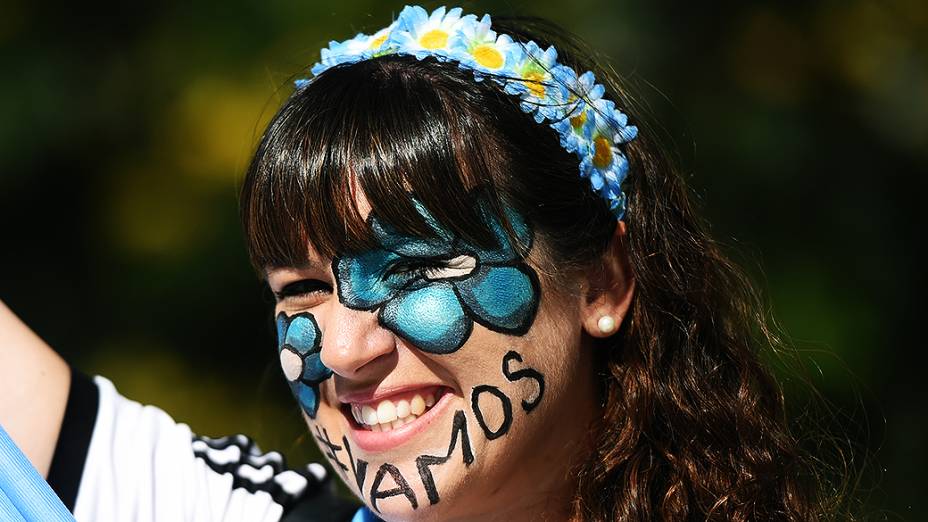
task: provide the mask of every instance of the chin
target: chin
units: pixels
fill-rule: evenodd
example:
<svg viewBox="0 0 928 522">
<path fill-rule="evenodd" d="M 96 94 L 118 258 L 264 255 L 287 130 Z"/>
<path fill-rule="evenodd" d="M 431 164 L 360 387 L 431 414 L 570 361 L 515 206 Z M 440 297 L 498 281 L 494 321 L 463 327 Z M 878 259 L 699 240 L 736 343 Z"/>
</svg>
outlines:
<svg viewBox="0 0 928 522">
<path fill-rule="evenodd" d="M 414 476 L 414 481 L 410 483 L 417 500 L 417 507 L 413 508 L 407 498 L 403 496 L 392 497 L 376 501 L 379 512 L 373 509 L 370 498 L 362 499 L 369 509 L 386 521 L 390 522 L 411 521 L 433 521 L 464 520 L 474 518 L 462 515 L 461 508 L 467 482 L 465 478 L 468 471 L 463 465 L 450 467 L 439 474 L 435 474 L 434 478 L 441 492 L 441 498 L 437 503 L 431 504 L 428 498 L 428 494 L 420 482 L 414 464 L 408 464 L 399 468 L 405 476 Z M 395 487 L 395 483 L 390 482 L 388 487 Z"/>
<path fill-rule="evenodd" d="M 474 468 L 478 427 L 469 422 L 470 416 L 462 397 L 446 386 L 429 386 L 403 390 L 388 397 L 337 404 L 321 404 L 316 420 L 309 422 L 310 432 L 340 477 L 374 513 L 385 520 L 445 520 L 453 517 L 467 481 L 467 476 Z M 426 406 L 415 406 L 405 421 L 391 426 L 384 422 L 374 423 L 369 405 L 386 401 L 398 404 L 404 401 L 414 404 L 419 402 L 418 395 L 427 396 L 422 401 Z M 405 413 L 406 404 L 399 409 Z"/>
</svg>

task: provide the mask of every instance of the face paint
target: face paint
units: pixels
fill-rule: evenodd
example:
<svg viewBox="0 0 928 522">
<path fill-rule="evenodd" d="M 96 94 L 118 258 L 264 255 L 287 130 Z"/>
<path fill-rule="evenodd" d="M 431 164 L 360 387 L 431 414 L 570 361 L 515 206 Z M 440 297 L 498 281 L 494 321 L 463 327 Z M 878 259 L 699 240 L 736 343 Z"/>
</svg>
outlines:
<svg viewBox="0 0 928 522">
<path fill-rule="evenodd" d="M 315 425 L 316 437 L 324 454 L 343 477 L 353 476 L 357 490 L 375 512 L 380 512 L 379 502 L 394 497 L 403 498 L 412 510 L 420 509 L 420 501 L 413 484 L 408 480 L 397 463 L 384 462 L 377 466 L 371 484 L 367 485 L 366 480 L 369 463 L 356 457 L 347 436 L 343 436 L 340 444 L 333 443 L 325 429 Z M 468 428 L 467 416 L 463 410 L 456 410 L 452 416 L 450 438 L 445 455 L 422 454 L 415 458 L 415 470 L 429 505 L 439 504 L 441 498 L 439 487 L 432 470 L 440 468 L 459 455 L 464 466 L 470 467 L 476 459 Z M 493 441 L 507 434 L 514 422 L 513 399 L 498 386 L 483 384 L 474 387 L 471 392 L 472 414 L 486 441 Z M 514 363 L 523 363 L 522 355 L 511 349 L 504 356 L 502 362 L 502 373 L 508 383 L 515 383 L 527 379 L 534 382 L 537 391 L 529 391 L 521 400 L 522 409 L 527 414 L 531 414 L 544 398 L 545 377 L 537 370 L 524 364 L 517 370 Z M 499 426 L 491 427 L 485 419 L 484 409 L 496 413 L 493 409 L 501 410 L 502 418 Z M 485 402 L 480 401 L 481 396 L 492 397 Z M 345 455 L 346 464 L 339 455 Z"/>
<path fill-rule="evenodd" d="M 420 455 L 416 460 L 417 469 L 429 502 L 433 505 L 439 502 L 440 498 L 430 467 L 439 466 L 449 461 L 453 456 L 459 437 L 461 441 L 461 451 L 463 463 L 469 466 L 475 459 L 468 435 L 466 418 L 464 412 L 459 409 L 454 416 L 450 444 L 446 455 L 441 457 L 429 455 Z"/>
<path fill-rule="evenodd" d="M 302 408 L 311 418 L 315 418 L 318 407 L 319 384 L 332 375 L 332 371 L 323 365 L 320 358 L 321 342 L 321 332 L 314 317 L 308 313 L 302 313 L 289 317 L 280 312 L 276 319 L 279 354 L 281 366 L 293 393 Z"/>
<path fill-rule="evenodd" d="M 410 237 L 399 232 L 372 214 L 367 220 L 380 247 L 356 255 L 344 256 L 332 260 L 339 298 L 346 307 L 358 310 L 377 311 L 380 325 L 410 341 L 418 348 L 430 353 L 445 354 L 457 351 L 469 338 L 475 322 L 493 331 L 511 335 L 521 335 L 527 332 L 536 314 L 539 300 L 539 282 L 534 270 L 524 263 L 524 258 L 511 243 L 500 222 L 492 216 L 485 201 L 477 200 L 477 209 L 495 236 L 495 248 L 481 249 L 453 235 L 437 223 L 424 207 L 416 201 L 416 208 L 434 234 L 431 238 Z M 531 247 L 533 233 L 525 220 L 512 209 L 506 209 L 507 217 L 526 253 Z"/>
<path fill-rule="evenodd" d="M 582 341 L 582 326 L 562 319 L 575 316 L 576 298 L 554 292 L 541 301 L 541 285 L 527 258 L 535 238 L 526 220 L 510 208 L 496 220 L 488 210 L 487 200 L 474 199 L 477 211 L 491 233 L 489 244 L 477 245 L 444 229 L 419 202 L 414 207 L 432 232 L 419 237 L 402 233 L 374 213 L 366 216 L 374 248 L 333 258 L 326 271 L 325 257 L 309 248 L 310 266 L 269 272 L 269 283 L 283 298 L 277 305 L 289 315 L 278 316 L 282 368 L 310 421 L 309 431 L 338 476 L 376 513 L 387 519 L 472 519 L 520 506 L 532 508 L 564 493 L 559 477 L 546 472 L 552 462 L 572 462 L 596 409 L 589 379 L 545 379 L 549 375 L 591 376 L 588 353 L 578 348 Z M 320 362 L 321 338 L 319 326 L 338 338 L 326 339 L 326 360 L 341 376 L 328 380 L 334 374 Z M 512 238 L 505 232 L 501 222 L 511 222 Z"/>
</svg>

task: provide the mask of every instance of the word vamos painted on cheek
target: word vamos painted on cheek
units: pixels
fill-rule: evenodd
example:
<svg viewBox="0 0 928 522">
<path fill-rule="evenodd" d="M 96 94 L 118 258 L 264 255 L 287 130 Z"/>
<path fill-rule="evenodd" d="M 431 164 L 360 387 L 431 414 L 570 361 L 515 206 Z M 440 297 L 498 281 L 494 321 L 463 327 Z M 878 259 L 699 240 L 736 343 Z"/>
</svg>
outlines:
<svg viewBox="0 0 928 522">
<path fill-rule="evenodd" d="M 480 385 L 473 388 L 471 394 L 472 410 L 477 421 L 484 433 L 485 437 L 489 440 L 495 440 L 508 432 L 511 426 L 513 418 L 511 402 L 507 395 L 498 388 L 490 385 Z M 503 418 L 499 426 L 494 429 L 489 426 L 486 420 L 482 409 L 480 405 L 480 397 L 486 393 L 497 399 L 502 410 Z"/>
<path fill-rule="evenodd" d="M 279 356 L 281 367 L 293 394 L 302 408 L 310 418 L 315 419 L 318 408 L 319 384 L 332 375 L 332 371 L 323 365 L 320 357 L 321 345 L 321 332 L 315 319 L 311 314 L 303 312 L 289 317 L 283 313 L 279 313 L 276 318 Z"/>
<path fill-rule="evenodd" d="M 338 453 L 346 449 L 349 454 L 350 461 L 350 449 L 347 449 L 347 443 L 343 441 L 344 446 L 341 446 L 331 441 L 328 432 L 325 428 L 321 428 L 315 424 L 315 437 L 320 444 L 323 450 L 323 454 L 334 464 L 335 468 L 343 477 L 347 478 L 348 467 L 338 458 Z"/>
<path fill-rule="evenodd" d="M 445 456 L 421 455 L 415 459 L 420 479 L 430 504 L 437 504 L 440 499 L 430 468 L 444 464 L 452 458 L 459 440 L 461 444 L 462 462 L 468 466 L 474 462 L 475 458 L 468 433 L 465 412 L 459 409 L 453 416 L 450 444 Z M 367 495 L 372 508 L 379 513 L 378 501 L 393 497 L 401 496 L 405 497 L 414 511 L 419 505 L 417 496 L 406 478 L 395 464 L 387 462 L 379 466 Z M 323 452 L 337 470 L 348 470 L 349 465 L 358 491 L 363 493 L 369 463 L 362 459 L 355 459 L 347 436 L 343 436 L 341 446 L 333 446 L 324 429 L 320 432 L 317 426 L 317 438 L 325 448 Z M 343 464 L 337 454 L 344 448 L 350 464 Z M 396 486 L 383 490 L 384 481 L 388 475 Z"/>
<path fill-rule="evenodd" d="M 445 354 L 455 352 L 467 341 L 476 323 L 496 332 L 512 335 L 524 335 L 533 323 L 539 304 L 540 286 L 537 273 L 524 262 L 533 240 L 532 229 L 522 216 L 510 208 L 505 209 L 506 217 L 518 240 L 518 246 L 512 244 L 501 222 L 490 212 L 486 198 L 473 194 L 475 209 L 494 236 L 494 247 L 482 248 L 454 235 L 439 224 L 419 202 L 415 201 L 417 211 L 432 231 L 430 238 L 405 235 L 371 213 L 368 223 L 379 246 L 360 254 L 338 257 L 332 260 L 339 300 L 348 308 L 376 312 L 381 325 L 428 353 Z"/>
<path fill-rule="evenodd" d="M 368 462 L 362 459 L 355 459 L 352 449 L 347 436 L 343 435 L 341 445 L 336 444 L 331 441 L 325 428 L 320 429 L 319 426 L 315 426 L 315 436 L 323 449 L 323 454 L 330 460 L 334 467 L 345 479 L 350 465 L 351 475 L 354 479 L 359 493 L 363 496 L 363 489 L 367 474 Z M 338 456 L 341 451 L 345 451 L 349 465 L 344 464 Z"/>
<path fill-rule="evenodd" d="M 523 362 L 521 355 L 511 350 L 504 355 L 502 371 L 507 380 L 511 382 L 516 382 L 523 379 L 529 379 L 534 381 L 537 385 L 538 391 L 535 397 L 531 399 L 523 399 L 521 403 L 523 410 L 528 414 L 537 407 L 543 397 L 545 389 L 545 380 L 543 375 L 535 369 L 529 367 L 513 371 L 509 364 L 514 361 L 521 363 Z"/>
<path fill-rule="evenodd" d="M 358 492 L 362 492 L 367 472 L 368 462 L 361 459 L 355 459 L 352 452 L 347 436 L 343 436 L 342 441 L 347 453 Z"/>
<path fill-rule="evenodd" d="M 461 450 L 463 463 L 468 466 L 473 463 L 475 459 L 468 435 L 466 418 L 463 411 L 457 410 L 454 416 L 450 444 L 446 455 L 442 457 L 427 455 L 420 455 L 416 460 L 417 470 L 431 506 L 437 503 L 441 500 L 429 467 L 441 465 L 449 461 L 453 455 L 458 440 L 461 439 Z"/>
<path fill-rule="evenodd" d="M 475 418 L 488 440 L 494 440 L 508 433 L 513 421 L 512 403 L 508 396 L 497 387 L 489 385 L 478 385 L 471 389 L 471 403 Z M 513 371 L 510 362 L 523 362 L 521 355 L 511 349 L 503 356 L 502 370 L 504 377 L 511 382 L 515 382 L 525 379 L 529 379 L 535 382 L 538 391 L 534 398 L 521 400 L 522 409 L 528 414 L 532 412 L 540 402 L 544 394 L 545 386 L 544 376 L 536 370 L 529 367 Z M 487 394 L 497 400 L 502 413 L 502 420 L 498 427 L 492 428 L 487 421 L 480 398 Z"/>
<path fill-rule="evenodd" d="M 418 508 L 418 504 L 416 496 L 414 492 L 400 471 L 395 465 L 389 463 L 385 463 L 380 466 L 377 472 L 370 491 L 369 501 L 372 508 L 379 513 L 380 511 L 376 504 L 380 500 L 401 495 L 405 496 L 414 510 Z M 381 489 L 382 481 L 388 472 L 395 484 L 394 488 L 383 490 Z"/>
<path fill-rule="evenodd" d="M 367 498 L 372 509 L 379 513 L 378 502 L 393 497 L 404 497 L 414 511 L 420 506 L 416 493 L 397 465 L 390 462 L 384 462 L 378 467 L 370 486 L 366 489 L 366 480 L 369 468 L 369 462 L 356 457 L 347 436 L 343 436 L 340 445 L 331 441 L 326 430 L 316 426 L 316 438 L 320 443 L 326 456 L 344 478 L 350 470 L 360 496 Z M 467 416 L 463 410 L 456 410 L 453 416 L 448 448 L 444 455 L 422 454 L 415 459 L 416 469 L 430 505 L 437 504 L 442 499 L 433 472 L 434 468 L 447 464 L 454 456 L 460 443 L 461 462 L 469 467 L 476 459 L 468 429 Z M 476 422 L 489 442 L 508 434 L 514 421 L 513 401 L 499 386 L 479 385 L 471 389 L 471 402 Z M 543 400 L 545 388 L 545 377 L 532 367 L 513 368 L 513 363 L 523 363 L 523 356 L 511 350 L 503 357 L 502 372 L 507 381 L 514 383 L 527 379 L 533 382 L 537 391 L 521 399 L 522 410 L 529 415 Z M 497 401 L 502 412 L 502 420 L 499 426 L 489 426 L 480 397 L 485 394 Z M 343 451 L 349 463 L 344 463 L 339 456 Z"/>
<path fill-rule="evenodd" d="M 509 432 L 513 422 L 512 400 L 499 387 L 488 385 L 478 385 L 471 390 L 471 403 L 475 418 L 487 441 L 496 440 Z M 430 468 L 440 466 L 448 462 L 454 454 L 458 440 L 461 440 L 461 453 L 463 463 L 468 466 L 476 460 L 471 446 L 465 413 L 459 410 L 455 413 L 448 450 L 445 456 L 422 455 L 416 458 L 416 462 L 422 484 L 431 505 L 437 504 L 441 498 Z M 542 400 L 545 387 L 543 374 L 531 367 L 513 370 L 511 366 L 512 361 L 523 363 L 521 355 L 511 349 L 503 358 L 502 371 L 505 378 L 513 383 L 526 379 L 536 382 L 537 391 L 532 398 L 522 398 L 521 405 L 526 414 L 530 414 Z M 503 417 L 499 426 L 494 428 L 488 425 L 479 399 L 482 394 L 489 394 L 499 402 Z"/>
<path fill-rule="evenodd" d="M 341 446 L 332 442 L 325 428 L 321 428 L 315 425 L 316 437 L 323 449 L 323 454 L 332 462 L 333 466 L 346 479 L 349 466 L 359 493 L 362 497 L 369 463 L 362 459 L 356 459 L 347 436 L 343 436 Z M 397 496 L 403 496 L 409 503 L 412 509 L 418 509 L 418 498 L 409 483 L 396 465 L 386 462 L 378 468 L 367 496 L 371 507 L 379 513 L 378 501 Z M 391 488 L 383 489 L 384 481 L 388 475 L 395 485 Z M 347 454 L 348 464 L 343 463 L 339 457 L 339 453 L 343 451 Z"/>
</svg>

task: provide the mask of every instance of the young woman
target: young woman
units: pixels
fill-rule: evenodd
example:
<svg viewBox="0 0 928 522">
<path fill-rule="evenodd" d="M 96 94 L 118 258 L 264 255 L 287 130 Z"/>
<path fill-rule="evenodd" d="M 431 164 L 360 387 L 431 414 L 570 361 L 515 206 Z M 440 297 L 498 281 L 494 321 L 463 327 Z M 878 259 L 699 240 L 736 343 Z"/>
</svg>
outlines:
<svg viewBox="0 0 928 522">
<path fill-rule="evenodd" d="M 365 506 L 355 513 L 318 486 L 324 474 L 317 467 L 287 472 L 274 454 L 260 455 L 245 438 L 200 439 L 159 411 L 126 401 L 102 378 L 89 386 L 97 413 L 76 453 L 85 466 L 72 477 L 78 519 L 256 519 L 346 517 L 398 520 L 807 520 L 828 516 L 817 479 L 786 424 L 782 393 L 758 357 L 773 346 L 753 289 L 708 235 L 684 185 L 618 79 L 598 68 L 554 26 L 536 20 L 479 18 L 457 9 L 406 7 L 388 28 L 329 46 L 307 80 L 302 80 L 265 131 L 242 188 L 242 216 L 252 260 L 275 294 L 279 360 L 313 436 L 337 474 Z M 48 438 L 73 427 L 71 402 L 57 411 L 34 453 L 40 469 L 51 460 Z M 67 373 L 48 350 L 40 349 L 51 368 Z"/>
</svg>

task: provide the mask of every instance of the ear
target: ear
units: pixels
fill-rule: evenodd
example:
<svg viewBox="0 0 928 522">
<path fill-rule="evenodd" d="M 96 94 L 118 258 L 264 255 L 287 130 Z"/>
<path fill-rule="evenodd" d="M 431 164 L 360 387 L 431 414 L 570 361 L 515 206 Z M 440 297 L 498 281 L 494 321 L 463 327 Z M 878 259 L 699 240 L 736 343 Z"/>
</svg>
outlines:
<svg viewBox="0 0 928 522">
<path fill-rule="evenodd" d="M 635 282 L 631 269 L 627 248 L 626 225 L 623 221 L 618 221 L 609 245 L 598 263 L 593 266 L 584 277 L 582 285 L 581 317 L 584 329 L 590 335 L 597 338 L 609 337 L 618 331 L 629 309 L 634 291 Z"/>
</svg>

